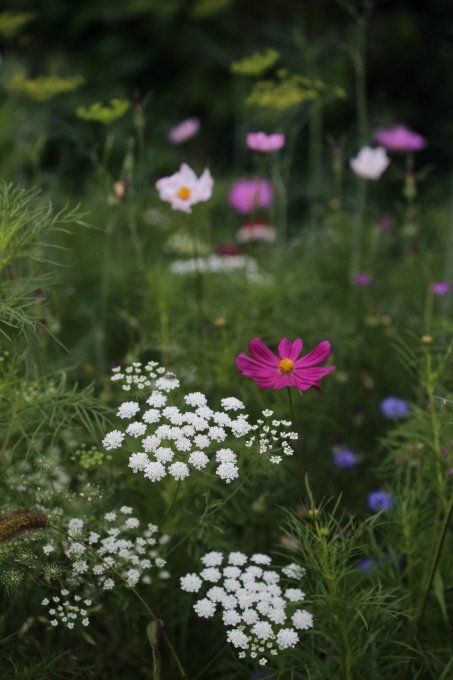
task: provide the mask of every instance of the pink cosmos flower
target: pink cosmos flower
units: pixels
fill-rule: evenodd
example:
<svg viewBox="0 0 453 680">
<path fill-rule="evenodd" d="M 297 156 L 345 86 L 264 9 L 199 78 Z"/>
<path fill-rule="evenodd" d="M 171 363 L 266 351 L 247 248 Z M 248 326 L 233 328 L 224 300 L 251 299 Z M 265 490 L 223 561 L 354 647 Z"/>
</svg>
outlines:
<svg viewBox="0 0 453 680">
<path fill-rule="evenodd" d="M 188 140 L 197 135 L 200 129 L 200 121 L 197 117 L 193 117 L 183 121 L 172 129 L 168 134 L 168 138 L 170 142 L 177 145 L 182 143 Z"/>
<path fill-rule="evenodd" d="M 192 169 L 187 164 L 183 163 L 180 167 L 179 171 L 171 176 L 162 178 L 157 181 L 155 185 L 159 193 L 161 200 L 170 202 L 172 208 L 183 212 L 190 213 L 192 205 L 209 200 L 212 194 L 213 186 L 214 182 L 209 170 L 206 168 L 199 179 Z"/>
<path fill-rule="evenodd" d="M 242 353 L 237 356 L 235 364 L 237 369 L 244 375 L 254 380 L 259 388 L 277 390 L 286 387 L 295 387 L 301 391 L 305 391 L 313 387 L 320 391 L 319 380 L 336 368 L 332 366 L 326 367 L 317 366 L 326 360 L 331 355 L 331 347 L 329 341 L 324 341 L 319 344 L 310 352 L 302 358 L 298 358 L 303 349 L 303 343 L 300 338 L 292 342 L 285 338 L 281 339 L 278 348 L 278 356 L 273 353 L 258 337 L 250 340 L 248 349 L 251 357 Z"/>
<path fill-rule="evenodd" d="M 448 294 L 450 290 L 450 286 L 448 282 L 444 281 L 437 281 L 439 282 L 434 282 L 431 286 L 431 290 L 434 294 L 439 296 L 443 296 Z"/>
<path fill-rule="evenodd" d="M 240 214 L 249 214 L 253 212 L 258 208 L 266 208 L 272 203 L 274 195 L 272 184 L 268 180 L 254 179 L 249 180 L 245 179 L 238 179 L 232 186 L 230 190 L 228 199 L 231 206 Z"/>
<path fill-rule="evenodd" d="M 285 135 L 281 133 L 276 133 L 268 135 L 263 132 L 252 132 L 247 134 L 246 141 L 248 147 L 252 150 L 263 153 L 272 153 L 282 148 L 285 144 Z"/>
<path fill-rule="evenodd" d="M 411 130 L 405 126 L 398 125 L 391 128 L 385 129 L 378 129 L 375 134 L 375 140 L 388 150 L 398 153 L 411 153 L 421 150 L 426 147 L 426 141 L 424 137 L 416 132 Z"/>
</svg>

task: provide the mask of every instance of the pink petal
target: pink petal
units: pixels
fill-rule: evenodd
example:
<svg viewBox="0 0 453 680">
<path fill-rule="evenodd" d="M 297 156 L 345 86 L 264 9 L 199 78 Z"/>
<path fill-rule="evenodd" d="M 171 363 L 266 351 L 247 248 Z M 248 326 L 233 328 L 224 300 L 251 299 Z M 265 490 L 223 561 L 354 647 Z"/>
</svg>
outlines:
<svg viewBox="0 0 453 680">
<path fill-rule="evenodd" d="M 296 384 L 295 386 L 304 391 L 312 387 L 316 387 L 318 382 L 324 377 L 335 369 L 335 367 L 329 366 L 330 367 L 306 368 L 298 369 L 297 367 L 291 377 L 294 377 Z"/>
<path fill-rule="evenodd" d="M 278 364 L 279 360 L 277 356 L 267 347 L 263 343 L 260 338 L 256 337 L 251 340 L 248 348 L 251 355 L 260 363 L 275 368 Z"/>
<path fill-rule="evenodd" d="M 280 359 L 288 358 L 295 361 L 300 354 L 303 347 L 303 343 L 301 339 L 296 339 L 293 343 L 286 338 L 282 338 L 279 344 L 278 350 Z"/>
<path fill-rule="evenodd" d="M 304 368 L 316 365 L 325 361 L 329 357 L 331 353 L 331 349 L 330 342 L 324 341 L 319 344 L 310 352 L 306 355 L 299 359 L 296 363 L 296 368 Z"/>
</svg>

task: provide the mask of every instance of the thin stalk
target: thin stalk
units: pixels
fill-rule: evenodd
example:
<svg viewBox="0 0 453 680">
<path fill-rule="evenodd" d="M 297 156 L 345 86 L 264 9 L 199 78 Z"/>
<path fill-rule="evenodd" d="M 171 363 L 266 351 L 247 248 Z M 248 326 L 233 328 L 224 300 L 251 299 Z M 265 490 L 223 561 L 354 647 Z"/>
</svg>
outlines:
<svg viewBox="0 0 453 680">
<path fill-rule="evenodd" d="M 160 531 L 170 515 L 175 505 L 178 494 L 180 487 L 180 480 L 178 480 L 175 492 L 168 510 L 167 511 L 158 527 L 159 531 Z"/>
<path fill-rule="evenodd" d="M 296 424 L 294 406 L 291 388 L 287 387 L 287 391 L 290 411 L 293 430 L 296 432 L 298 432 Z M 297 439 L 294 444 L 295 452 L 298 458 L 301 470 L 301 474 L 303 475 L 304 469 L 304 464 L 302 452 L 302 448 L 299 443 L 299 439 Z"/>
<path fill-rule="evenodd" d="M 453 175 L 452 177 L 451 196 L 449 210 L 449 223 L 447 236 L 446 253 L 444 276 L 444 280 L 451 285 L 453 284 Z M 443 297 L 442 306 L 442 311 L 446 318 L 449 314 L 451 303 L 451 295 L 447 295 Z"/>
<path fill-rule="evenodd" d="M 72 541 L 77 543 L 83 547 L 111 570 L 125 585 L 135 596 L 140 602 L 147 612 L 155 621 L 159 621 L 159 619 L 135 587 L 130 587 L 126 579 L 121 573 L 121 572 L 104 560 L 102 556 L 88 544 L 74 537 L 55 525 L 49 525 L 49 527 Z M 166 634 L 165 630 L 163 630 L 162 634 L 177 666 L 181 676 L 184 680 L 188 680 L 188 677 L 171 642 Z"/>
<path fill-rule="evenodd" d="M 436 548 L 434 552 L 423 596 L 422 597 L 419 611 L 415 623 L 417 627 L 422 623 L 424 616 L 428 599 L 444 545 L 449 523 L 453 513 L 453 496 L 452 496 L 442 524 Z"/>
<path fill-rule="evenodd" d="M 356 24 L 356 39 L 354 65 L 355 67 L 355 86 L 358 132 L 361 145 L 365 145 L 367 141 L 368 133 L 367 108 L 366 87 L 366 36 L 367 22 L 364 17 L 358 17 Z"/>
<path fill-rule="evenodd" d="M 351 250 L 350 273 L 350 280 L 353 282 L 354 277 L 360 270 L 362 259 L 362 251 L 363 229 L 366 204 L 367 183 L 365 179 L 358 178 L 357 201 L 357 210 L 353 224 Z"/>
<path fill-rule="evenodd" d="M 203 274 L 199 266 L 200 255 L 198 246 L 199 230 L 195 227 L 192 234 L 193 250 L 193 254 L 195 261 L 195 301 L 197 310 L 198 324 L 198 333 L 200 345 L 198 355 L 200 358 L 199 370 L 200 368 L 200 376 L 203 380 L 204 374 L 205 348 L 205 338 L 206 334 L 204 320 L 205 320 L 204 305 L 204 285 Z"/>
<path fill-rule="evenodd" d="M 202 669 L 196 673 L 192 680 L 196 680 L 200 678 L 202 679 L 205 671 L 212 666 L 212 665 L 230 645 L 226 644 L 219 650 Z"/>
</svg>

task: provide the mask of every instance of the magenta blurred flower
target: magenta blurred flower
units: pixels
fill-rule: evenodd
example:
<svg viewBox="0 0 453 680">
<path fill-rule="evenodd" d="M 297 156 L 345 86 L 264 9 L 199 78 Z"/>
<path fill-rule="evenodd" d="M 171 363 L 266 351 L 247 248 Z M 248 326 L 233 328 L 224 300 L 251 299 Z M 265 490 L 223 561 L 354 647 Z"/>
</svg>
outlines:
<svg viewBox="0 0 453 680">
<path fill-rule="evenodd" d="M 355 275 L 354 280 L 357 285 L 364 286 L 368 286 L 373 283 L 374 280 L 372 276 L 365 273 L 359 273 Z"/>
<path fill-rule="evenodd" d="M 230 190 L 228 199 L 231 206 L 240 214 L 249 214 L 253 212 L 258 208 L 266 208 L 273 202 L 274 193 L 272 185 L 268 180 L 254 179 L 249 180 L 245 179 L 238 179 L 232 186 Z"/>
<path fill-rule="evenodd" d="M 244 375 L 254 380 L 259 388 L 277 390 L 286 387 L 294 387 L 305 392 L 313 386 L 320 391 L 319 380 L 336 368 L 332 366 L 326 367 L 317 366 L 327 360 L 331 353 L 331 347 L 329 341 L 324 341 L 319 344 L 310 352 L 302 358 L 298 358 L 303 349 L 303 343 L 300 338 L 292 342 L 285 338 L 281 339 L 278 348 L 278 356 L 273 353 L 257 336 L 249 342 L 248 349 L 251 357 L 243 353 L 239 354 L 235 363 L 238 370 Z"/>
<path fill-rule="evenodd" d="M 441 296 L 447 295 L 450 291 L 450 285 L 448 282 L 444 281 L 439 281 L 431 284 L 431 289 L 432 293 L 436 295 Z"/>
<path fill-rule="evenodd" d="M 411 130 L 404 125 L 399 125 L 386 129 L 378 129 L 375 134 L 375 141 L 380 144 L 388 150 L 397 153 L 412 153 L 423 149 L 426 145 L 426 141 L 424 137 L 416 132 Z"/>
<path fill-rule="evenodd" d="M 351 168 L 356 175 L 364 179 L 374 180 L 378 180 L 389 165 L 390 161 L 384 148 L 381 147 L 373 148 L 366 146 L 361 149 L 356 157 L 350 160 L 350 164 Z"/>
<path fill-rule="evenodd" d="M 200 122 L 198 118 L 193 117 L 183 121 L 172 129 L 169 133 L 168 136 L 169 141 L 174 144 L 180 144 L 188 140 L 197 135 L 200 129 Z"/>
<path fill-rule="evenodd" d="M 173 209 L 179 210 L 190 214 L 192 205 L 209 200 L 212 194 L 213 186 L 214 182 L 209 170 L 205 169 L 202 175 L 198 178 L 193 170 L 187 164 L 183 163 L 180 167 L 179 171 L 171 176 L 162 178 L 157 181 L 155 185 L 159 193 L 161 200 L 170 202 Z"/>
<path fill-rule="evenodd" d="M 281 133 L 276 133 L 268 135 L 263 132 L 252 132 L 247 134 L 246 141 L 248 147 L 252 150 L 263 153 L 272 153 L 282 148 L 285 144 L 285 135 Z"/>
<path fill-rule="evenodd" d="M 276 232 L 274 228 L 270 226 L 265 218 L 261 218 L 254 220 L 249 220 L 243 224 L 243 225 L 238 231 L 236 235 L 237 240 L 241 243 L 253 242 L 257 241 L 272 242 L 276 240 Z"/>
<path fill-rule="evenodd" d="M 378 222 L 378 223 L 377 227 L 383 231 L 387 231 L 391 229 L 393 222 L 391 218 L 387 216 L 383 216 Z"/>
</svg>

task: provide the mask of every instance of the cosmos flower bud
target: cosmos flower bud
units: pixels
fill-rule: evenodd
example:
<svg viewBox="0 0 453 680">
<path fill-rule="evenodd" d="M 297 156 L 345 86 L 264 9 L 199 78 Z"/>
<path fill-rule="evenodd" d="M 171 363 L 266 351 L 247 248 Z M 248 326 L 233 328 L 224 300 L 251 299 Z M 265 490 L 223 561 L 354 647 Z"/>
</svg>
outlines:
<svg viewBox="0 0 453 680">
<path fill-rule="evenodd" d="M 33 531 L 47 528 L 49 525 L 49 521 L 46 515 L 39 511 L 14 511 L 0 518 L 0 543 L 11 540 L 29 531 Z"/>
</svg>

